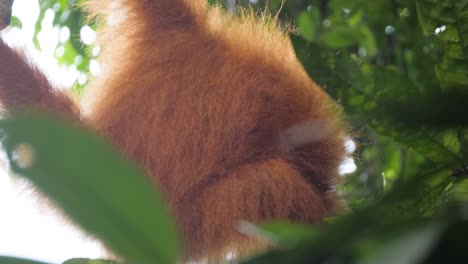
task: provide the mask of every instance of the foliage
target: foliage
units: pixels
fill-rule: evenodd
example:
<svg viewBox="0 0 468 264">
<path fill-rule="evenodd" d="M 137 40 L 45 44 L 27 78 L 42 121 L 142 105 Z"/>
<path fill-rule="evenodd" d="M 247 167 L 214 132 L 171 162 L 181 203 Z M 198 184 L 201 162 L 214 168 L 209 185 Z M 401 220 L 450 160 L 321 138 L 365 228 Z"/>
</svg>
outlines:
<svg viewBox="0 0 468 264">
<path fill-rule="evenodd" d="M 282 223 L 265 223 L 252 230 L 252 235 L 259 235 L 277 245 L 278 249 L 245 261 L 252 264 L 263 263 L 425 263 L 464 262 L 468 256 L 465 239 L 468 227 L 468 0 L 304 0 L 288 1 L 282 6 L 281 0 L 258 1 L 251 8 L 261 10 L 266 7 L 286 22 L 293 23 L 299 29 L 290 36 L 297 55 L 310 76 L 332 96 L 357 131 L 355 140 L 359 147 L 353 155 L 358 169 L 348 176 L 339 190 L 350 204 L 350 214 L 329 220 L 329 224 L 320 228 Z M 16 169 L 51 197 L 84 228 L 100 237 L 107 245 L 133 263 L 175 263 L 179 252 L 175 231 L 158 197 L 150 192 L 141 173 L 112 152 L 106 145 L 82 130 L 49 118 L 20 115 L 16 119 L 0 121 L 0 126 L 7 135 L 5 143 Z M 46 1 L 41 4 L 42 14 L 49 8 L 55 11 L 55 23 L 61 27 L 68 27 L 75 37 L 83 24 L 83 14 L 70 6 L 76 1 Z M 65 54 L 58 59 L 65 64 L 76 64 L 76 57 L 81 55 L 83 65 L 89 63 L 88 48 L 72 37 L 65 45 Z M 17 158 L 18 146 L 34 151 L 33 160 L 22 160 Z M 102 260 L 73 259 L 65 263 L 108 263 Z M 0 258 L 0 263 L 36 263 L 16 259 Z M 116 185 L 109 185 L 105 177 L 113 177 Z M 221 3 L 232 11 L 232 2 Z M 238 1 L 238 5 L 247 5 L 249 1 Z M 54 141 L 49 138 L 50 131 L 54 131 Z M 89 66 L 83 66 L 82 71 L 87 72 Z"/>
<path fill-rule="evenodd" d="M 106 144 L 84 129 L 67 125 L 55 119 L 45 118 L 32 118 L 17 113 L 14 119 L 0 120 L 0 125 L 7 137 L 3 143 L 12 163 L 12 169 L 27 178 L 64 209 L 63 210 L 85 229 L 108 241 L 107 246 L 120 255 L 135 263 L 174 263 L 179 254 L 174 224 L 169 218 L 161 198 L 154 193 L 152 186 L 139 170 L 124 160 Z M 51 143 L 51 132 L 53 130 L 54 138 Z M 29 133 L 33 127 L 34 133 Z"/>
<path fill-rule="evenodd" d="M 54 15 L 53 26 L 56 27 L 61 31 L 68 31 L 70 36 L 66 39 L 61 39 L 56 48 L 56 57 L 59 63 L 63 65 L 73 65 L 79 71 L 83 73 L 88 73 L 91 59 L 94 57 L 91 51 L 93 46 L 83 43 L 81 33 L 84 26 L 88 26 L 95 27 L 95 21 L 90 21 L 91 25 L 85 25 L 88 21 L 84 12 L 79 6 L 85 0 L 62 0 L 58 1 L 54 0 L 40 0 L 40 7 L 41 11 L 35 25 L 35 34 L 33 38 L 34 43 L 37 48 L 40 48 L 40 44 L 38 39 L 38 35 L 42 29 L 42 23 L 48 11 L 52 11 Z M 86 83 L 75 82 L 75 88 L 79 91 L 83 88 Z"/>
</svg>

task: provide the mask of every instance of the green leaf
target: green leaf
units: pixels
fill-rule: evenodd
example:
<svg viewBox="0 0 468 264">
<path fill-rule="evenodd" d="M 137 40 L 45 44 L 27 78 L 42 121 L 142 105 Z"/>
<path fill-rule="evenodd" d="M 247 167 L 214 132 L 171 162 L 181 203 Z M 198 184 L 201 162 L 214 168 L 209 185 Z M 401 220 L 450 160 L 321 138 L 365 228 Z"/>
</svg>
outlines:
<svg viewBox="0 0 468 264">
<path fill-rule="evenodd" d="M 303 240 L 309 240 L 317 235 L 317 230 L 313 226 L 304 224 L 296 223 L 292 223 L 280 222 L 277 221 L 273 222 L 269 222 L 261 224 L 257 227 L 259 232 L 254 232 L 248 235 L 256 236 L 256 235 L 263 239 L 266 239 L 270 241 L 274 244 L 279 244 L 287 247 L 288 246 L 293 245 Z"/>
<path fill-rule="evenodd" d="M 303 37 L 309 41 L 313 41 L 318 30 L 320 26 L 320 14 L 318 8 L 314 8 L 309 11 L 302 11 L 299 15 L 297 19 L 298 27 L 300 32 Z"/>
<path fill-rule="evenodd" d="M 416 150 L 422 155 L 436 162 L 452 168 L 465 167 L 467 162 L 464 158 L 457 135 L 458 128 L 451 128 L 468 124 L 465 112 L 468 108 L 463 96 L 454 96 L 438 92 L 420 91 L 411 81 L 396 70 L 390 67 L 379 67 L 371 66 L 344 52 L 333 53 L 317 45 L 308 43 L 296 36 L 291 36 L 298 57 L 311 77 L 327 91 L 344 109 L 346 113 L 362 121 L 383 135 L 389 136 L 401 143 Z"/>
<path fill-rule="evenodd" d="M 175 227 L 167 212 L 161 197 L 155 193 L 154 184 L 144 177 L 141 171 L 114 152 L 110 146 L 84 129 L 53 118 L 26 114 L 20 114 L 12 118 L 0 121 L 0 127 L 6 135 L 5 146 L 15 172 L 27 178 L 52 199 L 83 228 L 101 239 L 118 255 L 133 263 L 175 263 L 180 257 Z"/>
<path fill-rule="evenodd" d="M 444 226 L 436 223 L 431 223 L 418 227 L 417 227 L 386 243 L 380 248 L 371 253 L 355 263 L 360 264 L 371 264 L 375 263 L 384 264 L 391 264 L 395 263 L 402 264 L 409 264 L 418 263 L 425 258 L 430 251 L 435 245 L 440 237 Z"/>
<path fill-rule="evenodd" d="M 458 182 L 454 186 L 450 191 L 454 198 L 461 201 L 468 201 L 468 172 L 465 171 L 464 174 L 465 179 L 463 179 Z"/>
<path fill-rule="evenodd" d="M 362 39 L 363 39 L 364 35 L 358 28 L 351 27 L 346 25 L 340 26 L 335 26 L 321 36 L 322 41 L 328 46 L 334 48 L 344 48 L 357 43 Z"/>
<path fill-rule="evenodd" d="M 95 259 L 77 258 L 73 258 L 62 263 L 65 264 L 118 264 L 118 262 L 109 260 Z"/>
<path fill-rule="evenodd" d="M 438 78 L 445 89 L 455 89 L 460 91 L 468 95 L 468 59 L 456 59 L 450 57 L 450 50 L 447 50 L 448 54 L 444 57 L 443 63 L 436 65 L 435 70 Z"/>
<path fill-rule="evenodd" d="M 78 54 L 70 42 L 71 41 L 67 41 L 63 46 L 57 48 L 62 48 L 64 49 L 63 56 L 57 58 L 59 63 L 61 64 L 70 65 L 74 64 L 75 59 L 78 55 Z"/>
<path fill-rule="evenodd" d="M 31 260 L 18 258 L 2 256 L 0 256 L 0 264 L 48 264 L 48 263 Z"/>
<path fill-rule="evenodd" d="M 374 56 L 377 52 L 377 46 L 376 41 L 372 32 L 367 26 L 361 26 L 360 29 L 362 36 L 363 36 L 361 40 L 359 40 L 360 45 L 365 49 L 368 56 Z"/>
<path fill-rule="evenodd" d="M 446 42 L 446 53 L 444 57 L 443 62 L 436 67 L 436 72 L 442 86 L 446 89 L 456 89 L 460 90 L 466 94 L 468 94 L 468 36 L 468 0 L 418 0 L 417 2 L 419 21 L 425 33 L 431 35 L 436 35 Z"/>
<path fill-rule="evenodd" d="M 431 215 L 438 209 L 445 197 L 443 195 L 445 190 L 456 180 L 453 176 L 452 171 L 444 168 L 434 168 L 426 171 L 422 170 L 409 180 L 404 182 L 399 182 L 386 197 L 384 197 L 381 203 L 383 206 L 374 209 L 374 216 L 375 218 L 384 216 L 397 219 L 396 221 L 400 221 L 403 219 L 409 219 Z"/>
<path fill-rule="evenodd" d="M 22 23 L 18 17 L 14 16 L 11 17 L 11 21 L 10 25 L 11 27 L 15 27 L 21 29 L 23 27 Z"/>
</svg>

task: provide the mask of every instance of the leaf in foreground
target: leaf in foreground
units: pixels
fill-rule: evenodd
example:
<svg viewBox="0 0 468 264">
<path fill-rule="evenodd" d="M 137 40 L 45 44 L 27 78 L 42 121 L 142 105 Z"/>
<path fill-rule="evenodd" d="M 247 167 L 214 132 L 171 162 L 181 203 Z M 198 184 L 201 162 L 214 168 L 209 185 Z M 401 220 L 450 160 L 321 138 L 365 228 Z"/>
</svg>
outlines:
<svg viewBox="0 0 468 264">
<path fill-rule="evenodd" d="M 173 222 L 169 217 L 161 197 L 154 192 L 154 184 L 144 177 L 141 171 L 120 157 L 112 148 L 83 128 L 72 126 L 58 119 L 33 115 L 20 114 L 13 119 L 1 120 L 0 127 L 6 134 L 4 141 L 14 171 L 32 181 L 36 186 L 53 200 L 74 220 L 83 228 L 103 240 L 110 249 L 128 261 L 134 263 L 175 263 L 179 257 L 177 236 Z"/>
<path fill-rule="evenodd" d="M 13 257 L 0 256 L 0 264 L 47 264 L 49 263 L 42 262 L 26 259 L 17 258 Z"/>
<path fill-rule="evenodd" d="M 65 264 L 118 264 L 118 262 L 114 261 L 99 259 L 95 259 L 77 258 L 72 258 L 74 259 L 70 259 L 62 263 Z"/>
</svg>

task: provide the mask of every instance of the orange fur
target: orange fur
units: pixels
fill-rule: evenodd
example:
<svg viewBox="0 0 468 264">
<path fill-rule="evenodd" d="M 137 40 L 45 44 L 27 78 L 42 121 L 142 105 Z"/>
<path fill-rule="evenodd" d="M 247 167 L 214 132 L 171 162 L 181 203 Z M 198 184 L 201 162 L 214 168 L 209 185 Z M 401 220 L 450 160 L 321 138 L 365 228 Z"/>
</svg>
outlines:
<svg viewBox="0 0 468 264">
<path fill-rule="evenodd" d="M 71 98 L 67 95 L 56 90 L 53 85 L 41 71 L 35 66 L 29 63 L 24 59 L 24 55 L 11 49 L 0 38 L 0 102 L 4 109 L 15 108 L 36 108 L 44 110 L 52 110 L 58 112 L 64 113 L 74 118 L 79 118 L 79 110 Z"/>
<path fill-rule="evenodd" d="M 104 71 L 87 89 L 83 102 L 83 121 L 112 142 L 129 158 L 137 161 L 163 193 L 179 224 L 185 243 L 186 258 L 219 261 L 229 251 L 242 254 L 262 246 L 260 242 L 239 233 L 235 227 L 240 219 L 256 222 L 273 219 L 319 223 L 326 217 L 337 212 L 341 204 L 332 191 L 338 176 L 338 166 L 344 154 L 343 137 L 340 121 L 329 98 L 308 76 L 296 58 L 287 35 L 276 26 L 275 21 L 266 17 L 258 18 L 248 13 L 238 16 L 233 16 L 215 7 L 208 7 L 203 0 L 93 0 L 86 5 L 87 10 L 105 24 L 100 31 L 99 41 L 103 50 L 99 60 Z M 11 67 L 22 69 L 28 85 L 20 86 L 16 84 L 17 70 L 11 70 L 11 77 L 0 80 L 0 98 L 5 105 L 10 106 L 17 102 L 50 105 L 52 109 L 77 114 L 72 106 L 66 109 L 62 105 L 71 105 L 66 97 L 55 93 L 45 79 L 0 43 L 0 77 L 4 78 Z M 6 52 L 13 57 L 7 66 L 3 58 Z"/>
</svg>

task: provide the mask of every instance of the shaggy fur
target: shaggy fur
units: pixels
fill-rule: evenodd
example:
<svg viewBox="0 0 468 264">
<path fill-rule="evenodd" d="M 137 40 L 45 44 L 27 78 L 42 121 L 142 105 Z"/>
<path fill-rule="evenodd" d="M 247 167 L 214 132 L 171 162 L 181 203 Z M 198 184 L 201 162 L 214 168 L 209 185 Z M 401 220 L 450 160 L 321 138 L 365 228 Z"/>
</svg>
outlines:
<svg viewBox="0 0 468 264">
<path fill-rule="evenodd" d="M 241 254 L 263 247 L 262 243 L 238 232 L 237 224 L 240 219 L 255 222 L 274 219 L 318 223 L 338 210 L 340 203 L 332 191 L 338 176 L 338 166 L 344 155 L 343 136 L 339 118 L 326 94 L 310 79 L 296 58 L 287 35 L 276 26 L 273 18 L 257 18 L 251 14 L 233 16 L 215 7 L 208 7 L 205 0 L 94 0 L 86 4 L 87 11 L 105 25 L 100 29 L 99 40 L 103 50 L 99 60 L 104 72 L 87 88 L 80 115 L 70 98 L 56 91 L 45 77 L 0 41 L 0 98 L 5 107 L 19 107 L 36 106 L 66 113 L 74 118 L 79 118 L 99 134 L 109 139 L 124 155 L 140 164 L 164 195 L 177 220 L 185 243 L 185 258 L 194 260 L 207 259 L 217 263 L 228 251 Z"/>
</svg>

